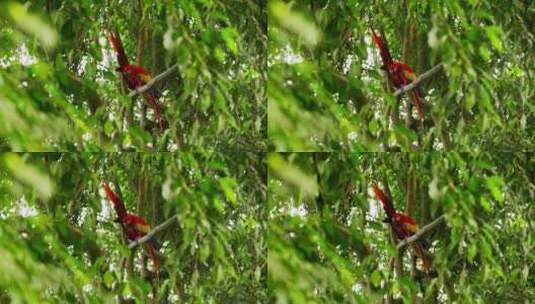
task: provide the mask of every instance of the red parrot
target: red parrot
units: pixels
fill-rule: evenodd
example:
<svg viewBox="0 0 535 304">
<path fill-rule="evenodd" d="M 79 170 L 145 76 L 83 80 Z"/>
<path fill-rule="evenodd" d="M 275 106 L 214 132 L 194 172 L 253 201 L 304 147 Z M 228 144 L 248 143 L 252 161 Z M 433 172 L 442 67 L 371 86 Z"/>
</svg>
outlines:
<svg viewBox="0 0 535 304">
<path fill-rule="evenodd" d="M 117 59 L 119 66 L 116 70 L 122 74 L 129 89 L 133 90 L 144 85 L 151 80 L 151 74 L 141 66 L 130 64 L 125 53 L 120 37 L 117 32 L 111 31 L 109 38 L 110 42 L 117 54 Z M 161 109 L 158 100 L 156 89 L 152 88 L 142 94 L 150 107 L 154 110 L 157 122 L 159 123 L 161 129 L 164 130 L 168 123 L 161 117 Z"/>
<path fill-rule="evenodd" d="M 389 79 L 395 88 L 401 88 L 409 84 L 417 78 L 414 72 L 407 64 L 396 61 L 394 61 L 384 40 L 372 30 L 371 31 L 373 41 L 379 49 L 383 64 L 381 68 L 387 72 Z M 420 125 L 423 129 L 424 118 L 422 94 L 418 87 L 415 87 L 411 92 L 411 97 L 420 119 Z"/>
<path fill-rule="evenodd" d="M 125 206 L 122 200 L 114 193 L 106 182 L 103 182 L 102 184 L 108 198 L 112 203 L 116 212 L 118 217 L 115 221 L 121 224 L 129 240 L 132 241 L 136 240 L 144 236 L 151 230 L 151 226 L 144 218 L 134 214 L 127 213 Z M 157 250 L 159 247 L 154 237 L 152 237 L 148 242 L 144 243 L 144 248 L 148 253 L 153 263 L 154 269 L 159 277 L 159 266 Z"/>
<path fill-rule="evenodd" d="M 377 198 L 382 204 L 387 216 L 388 217 L 384 220 L 391 225 L 397 238 L 400 240 L 407 238 L 414 234 L 419 230 L 419 226 L 413 218 L 405 214 L 395 211 L 392 201 L 376 184 L 373 184 L 373 190 Z M 422 259 L 424 271 L 427 273 L 429 272 L 429 261 L 422 243 L 418 242 L 413 245 L 417 253 Z"/>
</svg>

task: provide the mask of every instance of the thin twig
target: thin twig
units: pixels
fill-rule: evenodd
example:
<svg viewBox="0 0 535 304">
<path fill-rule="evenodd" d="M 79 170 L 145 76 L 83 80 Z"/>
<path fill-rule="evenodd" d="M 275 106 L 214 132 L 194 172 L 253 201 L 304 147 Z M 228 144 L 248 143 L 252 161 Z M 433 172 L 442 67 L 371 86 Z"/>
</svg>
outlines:
<svg viewBox="0 0 535 304">
<path fill-rule="evenodd" d="M 132 97 L 138 94 L 146 92 L 148 90 L 154 85 L 170 75 L 172 72 L 178 68 L 178 63 L 176 63 L 165 71 L 151 79 L 151 80 L 144 85 L 133 90 L 129 93 L 129 97 Z"/>
<path fill-rule="evenodd" d="M 397 244 L 397 248 L 398 250 L 411 243 L 419 239 L 422 235 L 431 230 L 440 223 L 445 220 L 445 216 L 441 214 L 441 216 L 434 220 L 434 221 L 423 227 L 416 233 L 410 237 L 405 239 L 401 241 Z"/>
<path fill-rule="evenodd" d="M 128 246 L 131 249 L 136 247 L 137 246 L 146 242 L 150 239 L 156 234 L 171 225 L 174 221 L 178 219 L 178 215 L 175 215 L 168 219 L 164 222 L 161 224 L 157 226 L 144 236 L 143 237 L 131 242 Z"/>
<path fill-rule="evenodd" d="M 441 63 L 422 74 L 415 80 L 409 84 L 399 89 L 394 92 L 394 96 L 398 96 L 416 87 L 421 82 L 425 80 L 437 72 L 443 65 L 443 63 Z"/>
</svg>

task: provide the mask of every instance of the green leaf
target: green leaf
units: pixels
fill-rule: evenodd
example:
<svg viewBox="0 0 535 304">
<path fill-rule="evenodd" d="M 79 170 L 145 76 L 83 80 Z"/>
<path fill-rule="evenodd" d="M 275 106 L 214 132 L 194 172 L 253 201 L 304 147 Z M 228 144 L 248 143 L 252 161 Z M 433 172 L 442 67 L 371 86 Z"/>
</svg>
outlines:
<svg viewBox="0 0 535 304">
<path fill-rule="evenodd" d="M 129 130 L 129 133 L 132 137 L 133 141 L 138 143 L 138 144 L 142 145 L 145 143 L 150 142 L 151 138 L 151 135 L 147 132 L 136 126 L 132 126 Z"/>
<path fill-rule="evenodd" d="M 486 46 L 482 45 L 479 48 L 479 52 L 482 58 L 486 61 L 490 60 L 490 59 L 492 55 L 488 48 Z"/>
<path fill-rule="evenodd" d="M 322 34 L 315 24 L 307 20 L 303 14 L 293 11 L 288 4 L 276 0 L 268 2 L 269 10 L 272 15 L 283 27 L 296 34 L 308 45 L 314 47 L 321 39 Z"/>
<path fill-rule="evenodd" d="M 399 124 L 394 127 L 394 130 L 396 137 L 400 142 L 406 149 L 410 149 L 410 145 L 417 140 L 417 136 L 416 133 L 409 129 L 404 125 L 400 124 Z"/>
<path fill-rule="evenodd" d="M 477 248 L 474 243 L 470 243 L 469 247 L 468 245 L 468 249 L 467 256 L 468 260 L 472 262 L 477 253 Z"/>
<path fill-rule="evenodd" d="M 503 202 L 504 200 L 504 196 L 503 191 L 504 187 L 504 183 L 502 178 L 498 176 L 494 176 L 492 177 L 486 178 L 485 182 L 493 197 L 499 202 Z"/>
<path fill-rule="evenodd" d="M 500 53 L 503 53 L 504 50 L 502 40 L 503 35 L 503 30 L 498 26 L 487 26 L 485 29 L 486 34 L 490 41 L 492 46 Z"/>
<path fill-rule="evenodd" d="M 480 204 L 485 211 L 490 213 L 492 210 L 492 206 L 490 202 L 486 197 L 482 196 L 481 198 L 480 196 Z"/>
<path fill-rule="evenodd" d="M 370 279 L 371 283 L 376 287 L 379 287 L 382 279 L 381 274 L 376 270 L 371 274 Z"/>
<path fill-rule="evenodd" d="M 229 202 L 234 203 L 236 202 L 236 192 L 237 183 L 235 179 L 230 177 L 227 177 L 219 179 L 219 183 L 222 190 L 226 198 Z"/>
<path fill-rule="evenodd" d="M 380 128 L 379 124 L 377 120 L 371 120 L 369 124 L 369 129 L 371 133 L 376 133 Z"/>
<path fill-rule="evenodd" d="M 224 28 L 221 32 L 222 37 L 226 45 L 231 52 L 235 55 L 237 55 L 239 51 L 237 42 L 235 41 L 239 38 L 239 34 L 238 31 L 233 27 L 226 27 L 228 28 Z"/>
<path fill-rule="evenodd" d="M 108 271 L 104 274 L 103 279 L 104 285 L 111 286 L 114 281 L 114 274 Z"/>
<path fill-rule="evenodd" d="M 218 47 L 217 46 L 214 50 L 214 55 L 218 62 L 223 63 L 225 62 L 227 54 L 226 56 L 226 54 L 223 50 L 222 48 Z"/>
<path fill-rule="evenodd" d="M 418 290 L 418 287 L 414 281 L 407 277 L 401 277 L 398 279 L 401 287 L 405 289 L 410 291 L 414 291 Z"/>
<path fill-rule="evenodd" d="M 8 153 L 3 156 L 2 160 L 5 166 L 18 180 L 37 191 L 37 192 L 41 198 L 46 200 L 49 199 L 54 191 L 54 185 L 52 181 L 48 175 L 35 168 L 35 167 L 27 164 L 18 154 L 12 153 Z"/>
<path fill-rule="evenodd" d="M 31 35 L 40 40 L 43 45 L 47 48 L 51 48 L 55 46 L 58 40 L 58 36 L 56 30 L 50 26 L 45 22 L 37 15 L 28 12 L 27 7 L 19 3 L 11 2 L 7 4 L 7 9 L 10 16 L 19 28 L 23 31 Z"/>
<path fill-rule="evenodd" d="M 268 162 L 269 166 L 273 173 L 279 176 L 284 181 L 300 190 L 304 196 L 308 197 L 316 195 L 318 190 L 318 186 L 314 178 L 306 174 L 299 169 L 292 165 L 288 163 L 278 154 L 270 154 L 268 157 Z"/>
</svg>

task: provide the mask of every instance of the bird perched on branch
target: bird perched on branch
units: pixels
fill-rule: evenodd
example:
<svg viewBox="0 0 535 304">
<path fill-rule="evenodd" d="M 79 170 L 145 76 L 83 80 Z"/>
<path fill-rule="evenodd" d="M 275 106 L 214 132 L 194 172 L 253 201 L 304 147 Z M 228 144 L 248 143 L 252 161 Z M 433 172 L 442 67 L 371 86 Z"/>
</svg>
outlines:
<svg viewBox="0 0 535 304">
<path fill-rule="evenodd" d="M 377 35 L 373 29 L 371 31 L 372 38 L 374 42 L 379 49 L 383 64 L 380 69 L 386 71 L 389 80 L 395 88 L 401 88 L 409 84 L 417 78 L 413 70 L 406 64 L 393 60 L 388 48 L 386 41 L 381 37 Z M 418 86 L 411 91 L 411 97 L 418 114 L 420 121 L 420 125 L 423 129 L 423 125 L 425 116 L 423 108 L 423 95 Z"/>
<path fill-rule="evenodd" d="M 142 67 L 137 65 L 130 64 L 123 47 L 122 42 L 118 33 L 114 31 L 111 31 L 109 37 L 110 42 L 116 53 L 119 66 L 116 70 L 121 73 L 127 86 L 130 90 L 134 90 L 148 83 L 152 78 L 149 72 Z M 161 130 L 165 130 L 167 123 L 161 115 L 161 109 L 158 100 L 158 94 L 154 88 L 151 88 L 147 91 L 142 93 L 145 100 L 154 111 L 157 123 L 160 125 Z"/>
<path fill-rule="evenodd" d="M 127 213 L 126 208 L 123 202 L 119 197 L 109 186 L 105 181 L 102 184 L 108 198 L 113 205 L 117 215 L 116 222 L 120 223 L 124 232 L 129 240 L 132 241 L 136 240 L 146 235 L 151 229 L 150 224 L 142 217 L 131 213 Z M 159 246 L 155 238 L 153 237 L 143 244 L 153 263 L 153 267 L 159 277 L 159 271 L 158 250 Z"/>
<path fill-rule="evenodd" d="M 377 198 L 381 202 L 387 216 L 384 222 L 389 223 L 391 226 L 398 240 L 402 240 L 407 238 L 414 234 L 419 230 L 419 226 L 413 218 L 405 214 L 396 211 L 390 198 L 379 188 L 377 184 L 373 184 L 372 188 Z M 418 241 L 412 244 L 421 260 L 422 259 L 424 271 L 427 273 L 429 272 L 429 260 L 422 243 Z"/>
</svg>

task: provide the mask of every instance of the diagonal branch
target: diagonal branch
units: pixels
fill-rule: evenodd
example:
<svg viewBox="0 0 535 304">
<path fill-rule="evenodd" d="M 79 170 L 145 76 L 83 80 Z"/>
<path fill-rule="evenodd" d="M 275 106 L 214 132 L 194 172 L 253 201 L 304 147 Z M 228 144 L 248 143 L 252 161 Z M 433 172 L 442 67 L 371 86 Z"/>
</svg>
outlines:
<svg viewBox="0 0 535 304">
<path fill-rule="evenodd" d="M 398 89 L 394 92 L 394 96 L 398 96 L 406 92 L 415 88 L 421 82 L 429 78 L 439 70 L 443 65 L 443 63 L 440 63 L 429 70 L 422 74 L 412 82 L 409 84 L 399 89 Z"/>
<path fill-rule="evenodd" d="M 138 94 L 139 94 L 143 93 L 147 91 L 154 85 L 170 75 L 178 68 L 178 63 L 176 63 L 165 71 L 151 79 L 151 80 L 144 85 L 133 90 L 129 93 L 129 97 L 132 97 Z"/>
<path fill-rule="evenodd" d="M 178 220 L 178 215 L 175 215 L 168 219 L 164 222 L 161 224 L 157 226 L 144 236 L 143 237 L 131 242 L 128 246 L 131 250 L 137 246 L 146 242 L 159 232 L 165 229 L 169 226 L 176 220 Z"/>
<path fill-rule="evenodd" d="M 424 234 L 433 229 L 439 224 L 445 220 L 445 216 L 441 214 L 441 216 L 434 220 L 434 221 L 423 227 L 416 233 L 410 237 L 405 239 L 401 241 L 397 244 L 397 248 L 398 250 L 411 243 L 416 241 L 417 240 Z"/>
</svg>

